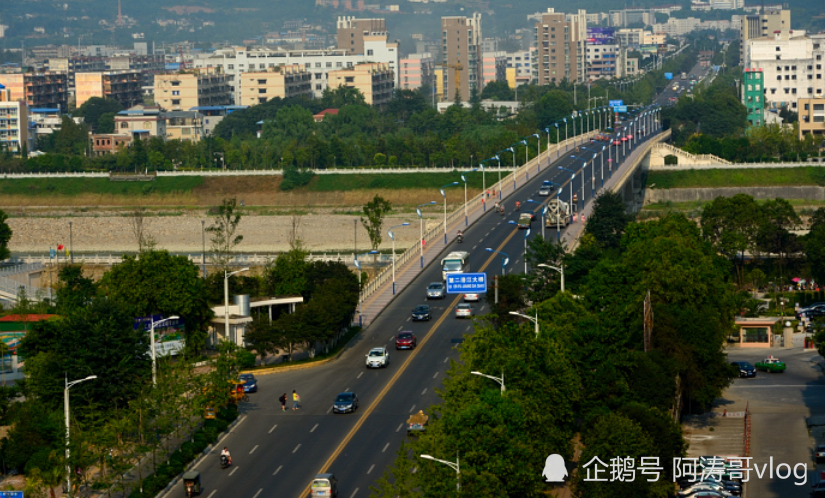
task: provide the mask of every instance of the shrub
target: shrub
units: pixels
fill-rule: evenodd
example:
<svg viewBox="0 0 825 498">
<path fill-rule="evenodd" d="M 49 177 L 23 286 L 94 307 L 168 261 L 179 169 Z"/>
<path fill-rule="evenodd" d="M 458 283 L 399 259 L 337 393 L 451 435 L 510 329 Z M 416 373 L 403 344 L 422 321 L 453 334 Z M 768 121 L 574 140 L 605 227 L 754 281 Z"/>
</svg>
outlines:
<svg viewBox="0 0 825 498">
<path fill-rule="evenodd" d="M 307 185 L 312 180 L 314 173 L 310 170 L 300 169 L 292 165 L 287 165 L 283 171 L 283 180 L 280 185 L 280 189 L 283 191 L 287 191 Z"/>
<path fill-rule="evenodd" d="M 664 158 L 664 164 L 667 165 L 678 165 L 678 157 L 674 155 L 666 155 Z"/>
</svg>

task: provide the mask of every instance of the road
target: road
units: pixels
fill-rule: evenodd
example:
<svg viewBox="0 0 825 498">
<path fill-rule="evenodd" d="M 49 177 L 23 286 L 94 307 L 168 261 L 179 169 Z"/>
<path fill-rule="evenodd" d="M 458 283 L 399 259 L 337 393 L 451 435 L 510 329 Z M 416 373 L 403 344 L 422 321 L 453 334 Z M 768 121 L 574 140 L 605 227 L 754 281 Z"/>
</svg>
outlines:
<svg viewBox="0 0 825 498">
<path fill-rule="evenodd" d="M 403 424 L 410 414 L 440 401 L 436 391 L 450 366 L 450 361 L 459 357 L 456 347 L 473 328 L 473 321 L 456 319 L 452 313 L 460 298 L 450 294 L 444 301 L 431 301 L 432 321 L 411 323 L 410 312 L 415 306 L 424 303 L 427 283 L 441 281 L 441 268 L 431 264 L 409 287 L 401 292 L 336 362 L 309 370 L 259 376 L 259 392 L 250 395 L 251 401 L 242 405 L 240 422 L 195 469 L 201 472 L 205 498 L 260 498 L 274 495 L 307 496 L 311 479 L 323 468 L 339 477 L 341 497 L 352 498 L 369 496 L 369 488 L 395 458 L 400 445 L 406 436 Z M 519 231 L 514 224 L 519 214 L 512 210 L 516 199 L 529 209 L 528 198 L 538 201 L 537 192 L 542 181 L 549 180 L 562 186 L 562 195 L 569 195 L 571 189 L 589 201 L 600 185 L 602 154 L 621 160 L 639 142 L 637 138 L 610 150 L 605 142 L 596 142 L 578 150 L 572 149 L 524 185 L 506 202 L 507 216 L 500 216 L 490 211 L 466 230 L 464 244 L 452 243 L 448 249 L 470 251 L 472 271 L 486 271 L 491 275 L 501 271 L 501 255 L 484 251 L 491 248 L 509 255 L 508 273 L 524 271 L 525 230 Z M 356 414 L 331 414 L 331 405 L 336 393 L 353 390 L 361 400 Z M 386 346 L 390 351 L 390 365 L 385 370 L 366 370 L 363 357 L 371 347 Z M 394 351 L 394 337 L 400 330 L 412 330 L 418 338 L 418 347 L 411 351 Z M 303 400 L 299 410 L 282 412 L 277 398 L 283 393 L 291 394 L 295 388 Z M 229 447 L 235 465 L 227 470 L 219 469 L 218 454 L 223 445 Z M 473 310 L 479 316 L 490 311 L 483 299 Z M 173 497 L 184 495 L 179 483 L 167 495 Z M 540 219 L 533 223 L 530 237 L 540 233 Z M 609 176 L 608 161 L 604 158 L 605 177 Z M 590 161 L 582 173 L 585 158 Z M 556 236 L 551 229 L 547 237 Z"/>
<path fill-rule="evenodd" d="M 815 350 L 804 350 L 798 346 L 792 349 L 775 348 L 767 350 L 728 349 L 729 361 L 748 361 L 754 364 L 769 354 L 774 354 L 787 364 L 787 370 L 780 374 L 758 373 L 756 378 L 738 379 L 724 393 L 721 402 L 729 411 L 743 410 L 747 403 L 752 415 L 751 455 L 754 463 L 760 467 L 773 461 L 774 468 L 781 463 L 787 463 L 793 470 L 797 465 L 805 465 L 807 480 L 805 485 L 796 485 L 802 481 L 793 475 L 786 479 L 767 476 L 760 478 L 753 476 L 745 489 L 745 498 L 797 498 L 808 497 L 811 483 L 817 480 L 815 475 L 824 470 L 825 466 L 815 464 L 812 455 L 814 441 L 805 421 L 808 417 L 825 415 L 825 379 L 822 374 L 822 359 Z M 824 444 L 822 427 L 813 429 L 813 436 L 819 436 L 819 441 Z M 801 336 L 796 341 L 801 347 Z M 803 467 L 799 466 L 798 471 L 801 475 Z"/>
<path fill-rule="evenodd" d="M 654 103 L 662 107 L 675 105 L 677 100 L 686 92 L 687 88 L 690 88 L 691 75 L 693 75 L 698 82 L 707 77 L 711 70 L 711 67 L 702 67 L 698 62 L 687 75 L 687 80 L 681 80 L 679 74 L 674 73 L 674 78 L 655 99 Z M 679 89 L 674 91 L 673 86 L 678 84 Z"/>
</svg>

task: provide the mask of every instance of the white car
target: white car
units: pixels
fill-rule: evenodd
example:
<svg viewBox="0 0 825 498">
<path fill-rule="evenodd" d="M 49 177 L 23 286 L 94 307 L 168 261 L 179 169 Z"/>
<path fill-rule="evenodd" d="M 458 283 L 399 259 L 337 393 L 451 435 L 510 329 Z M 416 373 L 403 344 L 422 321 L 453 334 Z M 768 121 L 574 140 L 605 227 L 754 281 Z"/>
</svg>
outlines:
<svg viewBox="0 0 825 498">
<path fill-rule="evenodd" d="M 478 302 L 479 300 L 479 294 L 475 293 L 465 293 L 463 298 L 465 303 L 466 302 Z"/>
<path fill-rule="evenodd" d="M 387 367 L 389 363 L 389 355 L 388 350 L 384 347 L 377 347 L 370 350 L 366 357 L 366 368 L 378 368 Z"/>
</svg>

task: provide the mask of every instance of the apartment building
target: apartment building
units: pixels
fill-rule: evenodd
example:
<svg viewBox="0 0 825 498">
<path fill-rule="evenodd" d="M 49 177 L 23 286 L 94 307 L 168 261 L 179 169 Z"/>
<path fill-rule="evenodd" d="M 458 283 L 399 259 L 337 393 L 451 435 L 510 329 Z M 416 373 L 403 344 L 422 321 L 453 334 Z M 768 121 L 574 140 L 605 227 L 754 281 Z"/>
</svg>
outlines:
<svg viewBox="0 0 825 498">
<path fill-rule="evenodd" d="M 210 68 L 208 69 L 197 69 L 190 72 L 156 75 L 154 87 L 154 99 L 156 104 L 165 110 L 186 110 L 200 106 L 210 106 L 229 105 L 232 99 L 227 76 L 218 68 Z"/>
<path fill-rule="evenodd" d="M 29 151 L 34 150 L 34 135 L 29 128 L 28 107 L 26 103 L 18 100 L 13 100 L 11 90 L 0 84 L 0 148 L 7 149 L 13 153 L 17 154 L 21 153 L 24 147 Z"/>
<path fill-rule="evenodd" d="M 394 74 L 387 64 L 375 63 L 364 63 L 353 67 L 329 72 L 329 88 L 336 88 L 344 85 L 357 89 L 363 94 L 367 104 L 380 108 L 387 104 L 392 98 L 394 89 Z"/>
<path fill-rule="evenodd" d="M 141 103 L 126 110 L 120 112 L 114 117 L 115 127 L 115 134 L 122 135 L 146 134 L 150 137 L 160 137 L 165 140 L 167 136 L 166 125 L 166 121 L 159 106 L 146 106 Z"/>
<path fill-rule="evenodd" d="M 802 140 L 807 134 L 816 135 L 825 135 L 825 98 L 801 98 L 798 100 L 799 132 L 799 139 Z"/>
<path fill-rule="evenodd" d="M 28 73 L 0 73 L 0 84 L 10 91 L 11 101 L 20 100 L 24 101 L 32 108 L 57 108 L 64 113 L 68 111 L 67 75 L 65 73 L 43 72 L 38 73 L 30 72 Z"/>
<path fill-rule="evenodd" d="M 205 106 L 192 108 L 191 111 L 196 111 L 203 115 L 202 123 L 203 135 L 205 137 L 212 135 L 217 125 L 228 115 L 235 111 L 248 108 L 249 106 L 233 105 L 231 106 Z"/>
<path fill-rule="evenodd" d="M 412 54 L 400 60 L 399 65 L 399 78 L 400 84 L 399 88 L 409 90 L 414 90 L 426 85 L 434 91 L 435 79 L 435 59 L 430 52 Z"/>
<path fill-rule="evenodd" d="M 58 57 L 47 59 L 47 68 L 53 72 L 62 72 L 67 74 L 67 84 L 69 89 L 72 90 L 76 87 L 75 75 L 79 72 L 96 72 L 108 70 L 106 57 L 99 57 L 74 56 L 70 57 Z"/>
<path fill-rule="evenodd" d="M 685 18 L 678 18 L 670 17 L 666 23 L 660 23 L 654 24 L 652 28 L 655 33 L 662 33 L 672 37 L 682 36 L 699 28 L 701 24 L 701 20 L 693 17 Z"/>
<path fill-rule="evenodd" d="M 749 40 L 771 36 L 777 31 L 789 31 L 791 28 L 791 11 L 779 8 L 781 9 L 764 9 L 761 14 L 749 15 L 741 17 L 740 34 L 740 65 L 745 61 L 745 51 Z"/>
<path fill-rule="evenodd" d="M 754 69 L 746 68 L 743 73 L 742 92 L 742 102 L 747 109 L 747 119 L 750 126 L 758 126 L 764 123 L 764 74 L 761 68 Z"/>
<path fill-rule="evenodd" d="M 166 140 L 181 140 L 196 143 L 203 137 L 203 124 L 204 116 L 196 111 L 168 111 L 161 114 L 161 118 L 165 118 Z"/>
<path fill-rule="evenodd" d="M 482 85 L 481 64 L 482 55 L 481 48 L 482 34 L 481 13 L 474 13 L 472 17 L 454 16 L 441 18 L 442 44 L 442 64 L 448 69 L 445 73 L 444 84 L 446 85 L 441 92 L 446 98 L 452 100 L 458 91 L 461 101 L 469 101 L 473 89 L 480 91 Z"/>
<path fill-rule="evenodd" d="M 239 105 L 251 106 L 263 103 L 275 98 L 305 97 L 312 98 L 312 89 L 311 74 L 302 66 L 294 64 L 287 66 L 280 66 L 261 71 L 243 73 L 240 78 L 241 98 Z"/>
<path fill-rule="evenodd" d="M 531 48 L 531 50 L 526 50 L 515 52 L 510 52 L 506 53 L 507 65 L 507 81 L 513 89 L 518 85 L 525 84 L 529 84 L 533 77 L 533 52 L 536 48 Z"/>
<path fill-rule="evenodd" d="M 507 77 L 506 71 L 507 67 L 507 54 L 503 51 L 499 51 L 495 52 L 487 52 L 482 54 L 482 84 L 481 88 L 492 81 L 506 81 Z"/>
<path fill-rule="evenodd" d="M 586 49 L 587 73 L 587 78 L 591 80 L 600 79 L 612 79 L 618 77 L 622 70 L 618 67 L 621 51 L 620 45 L 615 44 L 602 44 L 594 45 L 588 44 Z"/>
<path fill-rule="evenodd" d="M 364 42 L 366 36 L 382 36 L 386 38 L 387 30 L 385 19 L 357 19 L 353 16 L 339 16 L 337 22 L 337 39 L 338 49 L 345 50 L 350 55 L 365 54 L 365 47 Z"/>
<path fill-rule="evenodd" d="M 764 73 L 764 108 L 769 109 L 778 109 L 786 106 L 793 111 L 798 112 L 798 98 L 825 98 L 824 60 L 825 54 L 825 34 L 805 35 L 797 35 L 790 31 L 780 31 L 769 37 L 749 40 L 746 48 L 745 69 L 757 69 Z"/>
<path fill-rule="evenodd" d="M 133 134 L 94 134 L 90 135 L 90 145 L 89 149 L 92 156 L 97 157 L 117 153 L 122 149 L 128 148 L 133 142 L 135 138 L 138 138 L 147 140 L 151 138 L 146 131 Z"/>
<path fill-rule="evenodd" d="M 249 71 L 264 70 L 273 67 L 297 64 L 304 66 L 312 75 L 312 90 L 315 98 L 321 98 L 328 85 L 328 73 L 367 62 L 383 63 L 393 69 L 398 68 L 399 54 L 397 43 L 389 43 L 379 37 L 365 37 L 365 54 L 350 55 L 346 50 L 296 50 L 292 51 L 264 48 L 231 47 L 214 51 L 210 54 L 196 55 L 193 60 L 194 68 L 220 68 L 227 77 L 231 93 L 235 102 L 240 102 L 242 98 L 239 79 L 242 74 Z M 398 75 L 395 71 L 396 85 Z"/>
<path fill-rule="evenodd" d="M 585 48 L 587 35 L 586 30 L 586 13 L 580 9 L 579 14 L 566 16 L 562 13 L 557 13 L 550 7 L 547 12 L 542 14 L 541 19 L 535 26 L 536 54 L 533 60 L 533 79 L 537 84 L 542 85 L 561 82 L 565 80 L 580 82 L 584 80 L 586 52 Z"/>
<path fill-rule="evenodd" d="M 75 73 L 75 85 L 76 107 L 80 107 L 88 100 L 93 97 L 106 98 L 118 101 L 125 109 L 142 102 L 142 74 L 138 71 L 127 71 L 83 72 Z"/>
</svg>

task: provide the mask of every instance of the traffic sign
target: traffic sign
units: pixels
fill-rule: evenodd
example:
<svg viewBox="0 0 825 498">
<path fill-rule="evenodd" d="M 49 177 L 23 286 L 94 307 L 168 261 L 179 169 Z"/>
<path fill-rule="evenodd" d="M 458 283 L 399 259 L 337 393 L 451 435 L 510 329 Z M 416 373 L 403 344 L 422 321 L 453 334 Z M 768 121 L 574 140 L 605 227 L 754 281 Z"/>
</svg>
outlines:
<svg viewBox="0 0 825 498">
<path fill-rule="evenodd" d="M 452 273 L 447 275 L 447 294 L 474 293 L 486 293 L 487 289 L 487 280 L 486 273 Z"/>
<path fill-rule="evenodd" d="M 665 78 L 668 80 L 672 80 L 673 78 L 673 73 L 664 73 Z"/>
<path fill-rule="evenodd" d="M 24 492 L 22 491 L 0 491 L 0 498 L 24 498 Z"/>
<path fill-rule="evenodd" d="M 610 100 L 609 103 L 609 107 L 613 107 L 622 106 L 623 104 L 623 100 Z"/>
<path fill-rule="evenodd" d="M 615 106 L 614 108 L 614 111 L 620 113 L 626 113 L 627 111 L 627 106 L 623 105 L 619 106 Z"/>
</svg>

